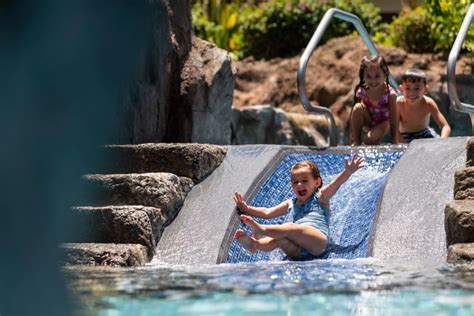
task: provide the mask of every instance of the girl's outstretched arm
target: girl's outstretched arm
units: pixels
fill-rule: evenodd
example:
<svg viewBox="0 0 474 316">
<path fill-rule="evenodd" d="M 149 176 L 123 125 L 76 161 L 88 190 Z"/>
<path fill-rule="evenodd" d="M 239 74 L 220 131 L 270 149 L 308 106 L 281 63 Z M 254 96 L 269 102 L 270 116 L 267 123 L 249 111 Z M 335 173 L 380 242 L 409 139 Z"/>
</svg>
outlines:
<svg viewBox="0 0 474 316">
<path fill-rule="evenodd" d="M 252 216 L 255 216 L 267 219 L 276 217 L 284 215 L 287 213 L 289 205 L 288 201 L 284 201 L 281 203 L 275 206 L 267 208 L 265 207 L 255 207 L 247 204 L 240 192 L 235 192 L 234 196 L 234 200 L 238 208 L 238 212 L 248 214 Z"/>
<path fill-rule="evenodd" d="M 353 173 L 354 173 L 359 169 L 363 167 L 364 159 L 363 157 L 356 158 L 356 155 L 353 155 L 351 161 L 344 159 L 345 169 L 334 177 L 330 183 L 322 188 L 321 189 L 319 200 L 322 205 L 329 208 L 329 202 L 331 198 L 337 191 L 343 183 L 347 181 Z"/>
</svg>

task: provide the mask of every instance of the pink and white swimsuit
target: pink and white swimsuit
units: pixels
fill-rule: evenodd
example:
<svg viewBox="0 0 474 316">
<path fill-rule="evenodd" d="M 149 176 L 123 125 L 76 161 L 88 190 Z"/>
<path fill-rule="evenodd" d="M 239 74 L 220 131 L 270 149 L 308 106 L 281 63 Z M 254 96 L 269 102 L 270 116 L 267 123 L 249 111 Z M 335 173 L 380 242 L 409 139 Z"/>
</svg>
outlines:
<svg viewBox="0 0 474 316">
<path fill-rule="evenodd" d="M 364 88 L 360 87 L 356 92 L 356 97 L 360 99 L 362 103 L 366 106 L 371 116 L 372 122 L 372 126 L 378 125 L 380 123 L 388 119 L 389 119 L 389 106 L 388 108 L 389 100 L 390 95 L 397 95 L 396 91 L 389 85 L 387 85 L 387 88 L 382 96 L 375 105 L 369 97 L 368 98 L 367 92 Z"/>
</svg>

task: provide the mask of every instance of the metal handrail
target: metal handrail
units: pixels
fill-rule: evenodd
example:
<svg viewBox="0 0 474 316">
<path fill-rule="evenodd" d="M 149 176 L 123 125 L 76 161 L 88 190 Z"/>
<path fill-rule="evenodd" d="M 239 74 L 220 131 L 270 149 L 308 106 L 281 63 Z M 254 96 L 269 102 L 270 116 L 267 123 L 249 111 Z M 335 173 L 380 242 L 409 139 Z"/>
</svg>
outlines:
<svg viewBox="0 0 474 316">
<path fill-rule="evenodd" d="M 352 23 L 361 36 L 364 42 L 372 55 L 378 56 L 379 53 L 372 41 L 366 29 L 359 18 L 355 15 L 339 9 L 332 8 L 326 12 L 313 35 L 309 43 L 305 49 L 300 59 L 297 75 L 297 81 L 298 91 L 302 104 L 306 111 L 326 116 L 329 121 L 329 136 L 330 146 L 337 146 L 337 138 L 336 127 L 333 115 L 329 109 L 321 106 L 311 105 L 306 91 L 305 82 L 305 75 L 308 61 L 319 43 L 330 22 L 333 17 L 336 17 L 345 21 Z M 397 83 L 391 75 L 389 75 L 389 83 L 397 92 L 399 91 Z"/>
<path fill-rule="evenodd" d="M 455 72 L 456 68 L 456 62 L 458 58 L 461 48 L 473 19 L 474 15 L 474 4 L 471 4 L 466 14 L 457 36 L 450 52 L 448 59 L 447 68 L 448 90 L 448 94 L 451 106 L 454 110 L 471 114 L 471 121 L 473 130 L 474 132 L 474 106 L 470 104 L 460 102 L 457 92 L 456 81 L 456 76 Z"/>
</svg>

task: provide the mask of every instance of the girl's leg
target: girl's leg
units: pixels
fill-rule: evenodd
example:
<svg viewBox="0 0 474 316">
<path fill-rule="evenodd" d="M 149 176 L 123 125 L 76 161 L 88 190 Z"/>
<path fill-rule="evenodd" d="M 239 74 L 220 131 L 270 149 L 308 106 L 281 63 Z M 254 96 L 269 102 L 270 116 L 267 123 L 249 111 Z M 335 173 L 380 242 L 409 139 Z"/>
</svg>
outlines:
<svg viewBox="0 0 474 316">
<path fill-rule="evenodd" d="M 362 141 L 362 130 L 364 126 L 370 126 L 371 118 L 370 114 L 368 110 L 363 103 L 356 103 L 352 109 L 350 121 L 350 145 L 361 145 Z"/>
<path fill-rule="evenodd" d="M 244 231 L 238 228 L 234 236 L 243 247 L 250 252 L 254 253 L 258 250 L 269 252 L 277 248 L 280 248 L 287 255 L 291 257 L 295 257 L 299 256 L 301 247 L 287 239 L 282 239 L 280 240 L 269 237 L 259 239 L 255 239 L 251 237 L 246 235 Z"/>
<path fill-rule="evenodd" d="M 240 217 L 243 222 L 251 228 L 255 236 L 267 236 L 278 240 L 287 239 L 293 243 L 305 249 L 313 255 L 319 255 L 326 249 L 327 239 L 323 233 L 317 229 L 308 225 L 290 223 L 286 223 L 278 225 L 262 225 L 254 221 L 252 217 L 245 215 L 241 215 Z"/>
<path fill-rule="evenodd" d="M 376 144 L 380 142 L 380 141 L 385 135 L 389 130 L 390 128 L 389 120 L 380 123 L 369 130 L 366 137 L 364 141 L 365 144 L 370 145 Z"/>
</svg>

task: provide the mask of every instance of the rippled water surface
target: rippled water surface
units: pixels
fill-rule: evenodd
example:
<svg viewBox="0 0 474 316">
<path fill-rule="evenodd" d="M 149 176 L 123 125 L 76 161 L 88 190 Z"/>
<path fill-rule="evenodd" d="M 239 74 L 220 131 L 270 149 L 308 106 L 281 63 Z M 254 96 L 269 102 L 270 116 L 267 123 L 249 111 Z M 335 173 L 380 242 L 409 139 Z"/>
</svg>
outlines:
<svg viewBox="0 0 474 316">
<path fill-rule="evenodd" d="M 434 265 L 429 262 L 410 262 L 382 261 L 370 258 L 360 259 L 333 259 L 304 262 L 267 262 L 197 266 L 167 266 L 151 265 L 140 268 L 101 270 L 88 268 L 66 269 L 65 273 L 78 304 L 77 309 L 78 314 L 103 315 L 383 315 L 474 315 L 474 265 Z"/>
</svg>

